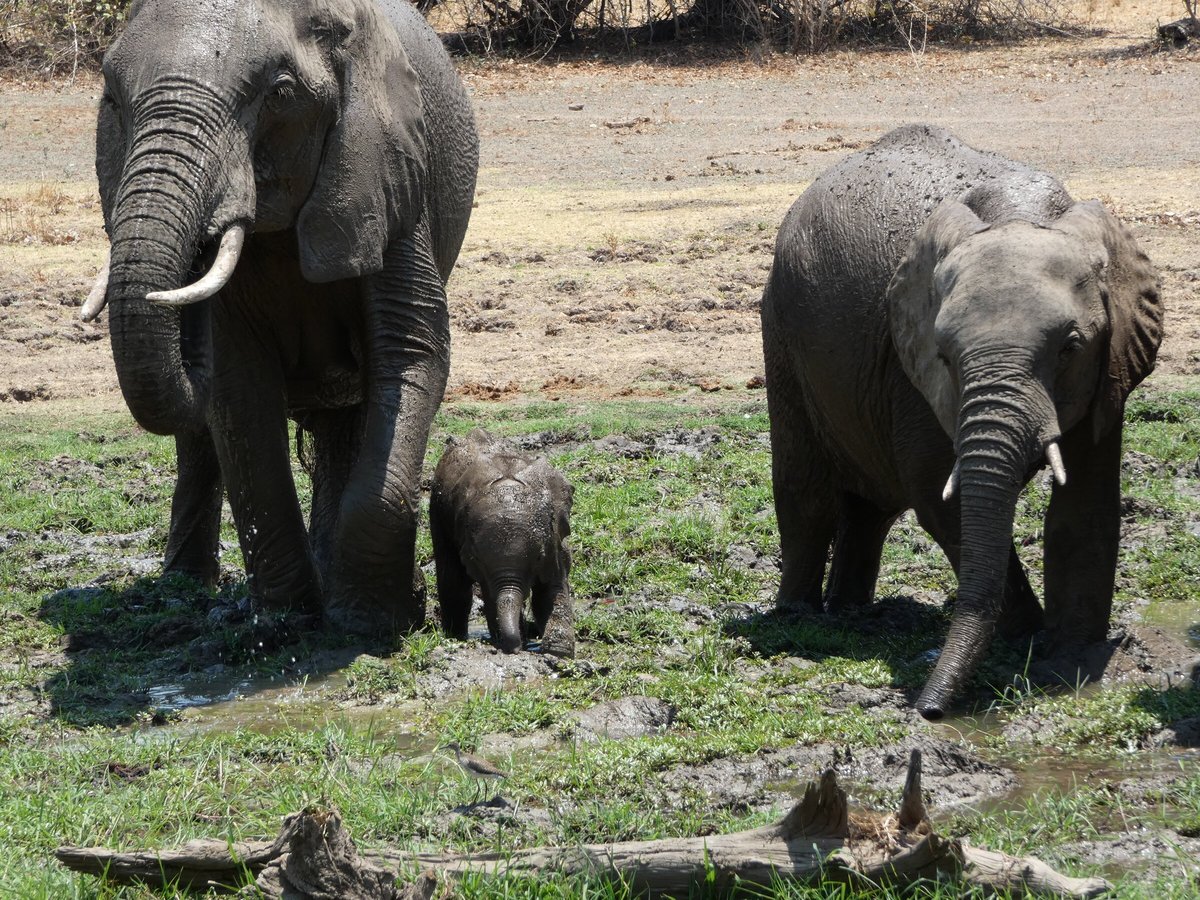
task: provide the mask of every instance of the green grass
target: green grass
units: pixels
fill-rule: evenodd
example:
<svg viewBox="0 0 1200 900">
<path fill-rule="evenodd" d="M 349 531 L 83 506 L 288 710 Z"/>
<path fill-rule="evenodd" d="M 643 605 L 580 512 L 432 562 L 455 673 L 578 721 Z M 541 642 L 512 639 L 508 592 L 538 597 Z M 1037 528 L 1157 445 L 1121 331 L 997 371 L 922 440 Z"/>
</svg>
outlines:
<svg viewBox="0 0 1200 900">
<path fill-rule="evenodd" d="M 703 790 L 666 790 L 673 769 L 798 745 L 853 747 L 857 758 L 912 733 L 904 716 L 858 707 L 830 708 L 829 697 L 844 684 L 866 692 L 912 691 L 923 684 L 950 613 L 927 599 L 953 593 L 954 579 L 942 553 L 908 517 L 888 539 L 876 606 L 856 616 L 781 615 L 770 610 L 777 550 L 763 395 L 737 394 L 716 401 L 447 404 L 438 416 L 426 463 L 434 466 L 448 437 L 481 425 L 506 435 L 533 435 L 576 486 L 572 542 L 579 651 L 549 678 L 427 699 L 422 681 L 461 645 L 431 630 L 415 634 L 384 655 L 365 655 L 338 637 L 251 609 L 231 522 L 224 523 L 223 581 L 211 592 L 183 579 L 157 579 L 173 482 L 173 443 L 136 430 L 125 416 L 82 415 L 66 423 L 37 410 L 6 416 L 0 434 L 0 844 L 9 851 L 0 876 L 4 896 L 142 897 L 138 889 L 111 890 L 46 863 L 59 843 L 107 844 L 126 848 L 174 845 L 193 837 L 262 837 L 275 833 L 282 815 L 314 802 L 337 804 L 358 841 L 479 851 L 535 845 L 717 833 L 765 824 L 775 812 L 717 806 Z M 1126 446 L 1133 453 L 1123 486 L 1133 521 L 1147 536 L 1123 552 L 1117 599 L 1122 607 L 1148 599 L 1172 621 L 1200 620 L 1200 541 L 1188 527 L 1200 519 L 1195 460 L 1200 448 L 1199 394 L 1143 391 L 1130 404 Z M 1031 738 L 992 729 L 987 752 L 1035 768 L 1041 758 L 1126 758 L 1164 725 L 1200 713 L 1197 693 L 1178 687 L 1045 691 L 1020 682 L 1027 648 L 996 644 L 972 687 L 981 708 L 996 698 L 999 721 L 1038 721 Z M 1140 805 L 1116 806 L 1108 786 L 1045 790 L 978 815 L 956 814 L 951 826 L 978 844 L 1042 855 L 1073 872 L 1092 871 L 1064 849 L 1079 840 L 1111 837 L 1131 821 L 1200 832 L 1200 779 L 1189 774 Z M 495 830 L 447 812 L 479 794 L 435 745 L 454 738 L 473 749 L 486 734 L 515 739 L 505 797 L 547 815 Z M 674 706 L 674 723 L 662 733 L 623 741 L 584 742 L 574 735 L 575 712 L 632 694 L 658 698 Z M 470 879 L 459 887 L 465 897 L 626 897 L 629 889 L 580 879 Z M 1035 584 L 1040 581 L 1040 528 L 1049 494 L 1035 485 L 1021 499 L 1015 530 Z M 1195 885 L 1181 875 L 1120 883 L 1120 897 L 1185 897 Z M 780 883 L 762 896 L 855 898 L 896 895 L 829 884 L 811 888 Z M 177 710 L 179 692 L 244 691 L 246 698 L 213 712 Z M 591 443 L 613 433 L 647 445 L 630 459 Z M 717 439 L 690 442 L 694 451 L 656 450 L 702 428 Z M 928 885 L 904 896 L 965 897 L 955 886 Z M 420 563 L 431 560 L 428 534 L 417 543 Z M 303 501 L 308 479 L 296 468 Z"/>
</svg>

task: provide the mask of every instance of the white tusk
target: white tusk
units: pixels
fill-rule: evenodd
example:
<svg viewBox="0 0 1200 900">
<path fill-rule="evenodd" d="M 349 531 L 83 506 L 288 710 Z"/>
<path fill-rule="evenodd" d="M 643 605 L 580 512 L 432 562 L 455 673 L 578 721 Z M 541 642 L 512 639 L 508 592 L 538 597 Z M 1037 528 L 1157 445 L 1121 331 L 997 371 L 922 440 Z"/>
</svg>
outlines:
<svg viewBox="0 0 1200 900">
<path fill-rule="evenodd" d="M 1067 474 L 1057 442 L 1052 441 L 1046 446 L 1045 453 L 1048 462 L 1052 470 L 1055 482 L 1060 486 L 1065 486 L 1067 479 Z"/>
<path fill-rule="evenodd" d="M 80 314 L 82 321 L 87 322 L 93 321 L 97 317 L 107 304 L 107 291 L 110 268 L 110 261 L 107 257 L 105 262 L 98 274 L 96 280 L 81 309 Z"/>
<path fill-rule="evenodd" d="M 210 269 L 201 279 L 194 283 L 175 290 L 151 292 L 145 297 L 148 301 L 157 305 L 175 307 L 193 304 L 209 298 L 223 288 L 232 275 L 240 256 L 245 236 L 245 227 L 237 224 L 232 226 L 223 234 L 215 261 Z"/>
<path fill-rule="evenodd" d="M 957 458 L 942 493 L 942 498 L 944 502 L 949 502 L 958 490 L 960 470 L 960 462 Z"/>
</svg>

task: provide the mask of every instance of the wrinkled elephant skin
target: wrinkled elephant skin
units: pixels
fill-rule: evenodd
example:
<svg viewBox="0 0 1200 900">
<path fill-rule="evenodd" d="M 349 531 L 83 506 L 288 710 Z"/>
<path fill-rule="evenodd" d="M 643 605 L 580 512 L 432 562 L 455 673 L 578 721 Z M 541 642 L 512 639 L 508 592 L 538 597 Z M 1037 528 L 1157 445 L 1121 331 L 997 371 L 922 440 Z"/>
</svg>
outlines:
<svg viewBox="0 0 1200 900">
<path fill-rule="evenodd" d="M 1121 433 L 1126 395 L 1151 371 L 1163 329 L 1156 274 L 1127 229 L 1098 202 L 1076 202 L 1053 177 L 997 155 L 975 150 L 940 128 L 915 125 L 899 128 L 819 177 L 794 204 L 781 229 L 762 307 L 775 498 L 783 559 L 778 605 L 852 606 L 872 599 L 885 537 L 893 521 L 909 507 L 946 553 L 959 579 L 958 600 L 946 644 L 916 706 L 926 718 L 938 719 L 975 669 L 997 627 L 1007 635 L 1028 634 L 1045 624 L 1058 641 L 1091 642 L 1105 638 L 1110 613 L 1119 537 Z M 1011 543 L 1017 494 L 1037 470 L 1048 463 L 1056 479 L 1045 523 L 1045 612 L 1037 602 Z"/>
<path fill-rule="evenodd" d="M 430 518 L 443 627 L 449 636 L 466 639 L 475 583 L 479 585 L 493 643 L 508 654 L 522 648 L 527 628 L 524 615 L 526 599 L 531 597 L 533 618 L 529 636 L 541 638 L 543 651 L 561 657 L 573 657 L 575 640 L 572 605 L 569 590 L 570 553 L 566 543 L 574 488 L 541 456 L 521 453 L 479 428 L 461 440 L 452 439 L 435 471 L 430 498 Z"/>
<path fill-rule="evenodd" d="M 223 490 L 233 509 L 252 594 L 267 607 L 321 610 L 335 628 L 385 638 L 421 624 L 425 613 L 412 591 L 421 463 L 449 366 L 449 323 L 444 286 L 461 246 L 473 200 L 479 148 L 470 103 L 441 43 L 410 4 L 401 0 L 148 0 L 133 3 L 126 29 L 106 54 L 97 135 L 97 173 L 111 255 L 106 278 L 89 297 L 86 316 L 108 306 L 113 351 L 122 392 L 135 419 L 150 431 L 175 436 L 179 469 L 164 568 L 213 581 L 217 574 L 217 543 Z M 305 524 L 292 479 L 287 417 L 303 425 L 314 484 L 311 520 Z"/>
</svg>

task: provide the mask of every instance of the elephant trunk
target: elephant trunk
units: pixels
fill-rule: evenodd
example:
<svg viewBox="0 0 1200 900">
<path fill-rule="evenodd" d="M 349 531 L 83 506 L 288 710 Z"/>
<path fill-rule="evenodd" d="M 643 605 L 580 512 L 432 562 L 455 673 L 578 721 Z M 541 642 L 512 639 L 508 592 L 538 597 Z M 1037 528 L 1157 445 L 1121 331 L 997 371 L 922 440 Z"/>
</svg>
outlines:
<svg viewBox="0 0 1200 900">
<path fill-rule="evenodd" d="M 1003 601 L 1017 499 L 1030 470 L 1040 461 L 1048 445 L 1059 437 L 1053 403 L 1044 387 L 1028 375 L 1029 368 L 1015 370 L 1010 360 L 964 368 L 964 387 L 958 434 L 958 467 L 961 493 L 961 530 L 958 599 L 951 627 L 941 655 L 917 702 L 917 710 L 928 720 L 940 720 L 953 699 L 977 667 L 989 647 Z"/>
<path fill-rule="evenodd" d="M 245 180 L 231 178 L 223 157 L 230 133 L 228 126 L 207 127 L 188 116 L 178 127 L 168 124 L 180 119 L 178 97 L 168 109 L 139 109 L 140 130 L 131 142 L 120 184 L 106 213 L 111 241 L 107 296 L 110 312 L 110 336 L 120 387 L 132 414 L 141 426 L 157 434 L 176 434 L 196 430 L 203 425 L 211 368 L 208 315 L 203 306 L 182 313 L 147 301 L 147 295 L 176 289 L 187 282 L 198 252 L 208 237 L 205 230 L 222 200 L 228 208 L 229 184 Z M 238 218 L 250 219 L 254 207 L 239 199 Z M 216 190 L 219 175 L 226 188 Z"/>
<path fill-rule="evenodd" d="M 493 641 L 503 653 L 512 653 L 521 649 L 524 643 L 523 624 L 526 591 L 520 585 L 506 585 L 497 592 L 496 603 L 496 627 L 497 633 L 493 635 Z"/>
</svg>

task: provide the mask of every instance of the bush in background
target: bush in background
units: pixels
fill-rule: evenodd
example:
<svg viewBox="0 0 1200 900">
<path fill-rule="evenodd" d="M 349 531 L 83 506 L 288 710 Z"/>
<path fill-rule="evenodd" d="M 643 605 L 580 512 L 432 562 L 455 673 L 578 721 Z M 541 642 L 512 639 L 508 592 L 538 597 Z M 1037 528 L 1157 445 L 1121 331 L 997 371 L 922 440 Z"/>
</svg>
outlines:
<svg viewBox="0 0 1200 900">
<path fill-rule="evenodd" d="M 96 66 L 123 23 L 131 0 L 0 0 L 0 67 L 49 75 L 74 74 L 78 69 Z"/>
<path fill-rule="evenodd" d="M 797 52 L 817 52 L 836 45 L 859 42 L 895 44 L 919 51 L 929 40 L 980 39 L 1011 39 L 1044 32 L 1060 33 L 1070 29 L 1069 0 L 413 0 L 453 51 L 487 54 L 502 52 L 544 52 L 581 37 L 595 43 L 635 46 L 681 39 L 701 39 L 743 44 L 763 42 Z M 0 68 L 60 76 L 97 64 L 123 23 L 130 0 L 0 0 Z M 1182 0 L 1193 17 L 1197 0 Z"/>
</svg>

